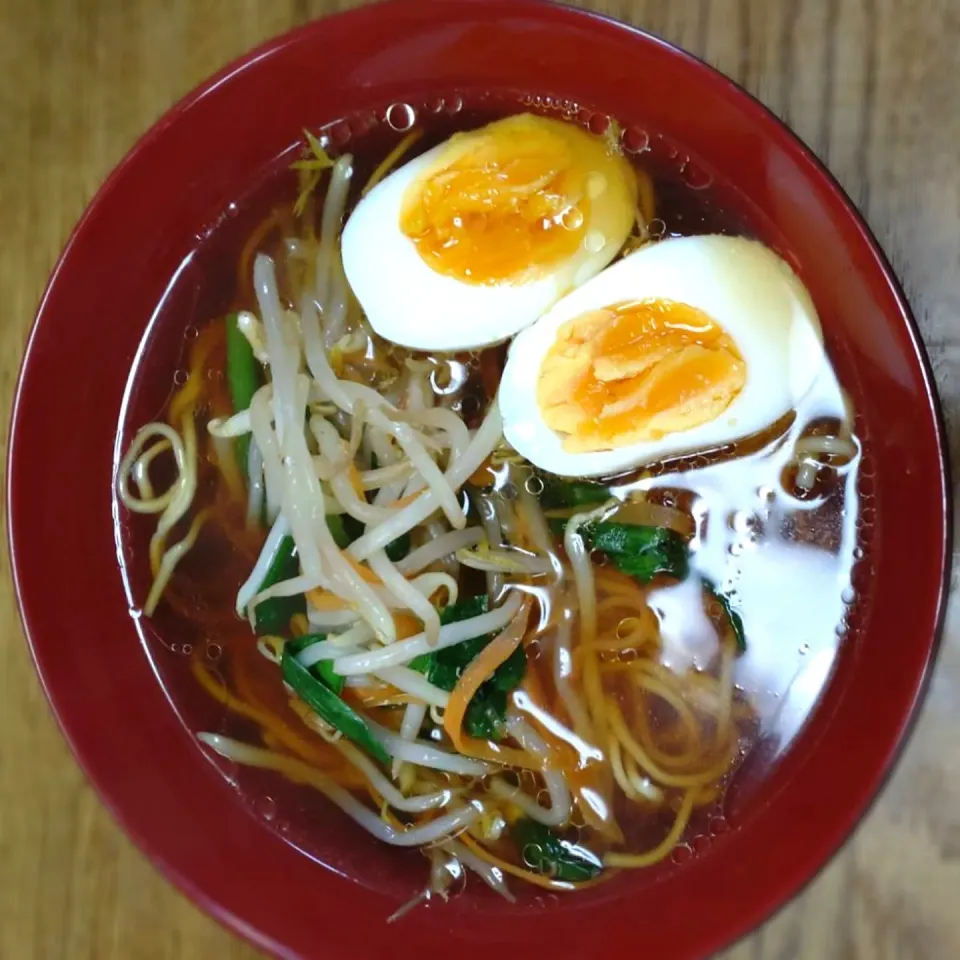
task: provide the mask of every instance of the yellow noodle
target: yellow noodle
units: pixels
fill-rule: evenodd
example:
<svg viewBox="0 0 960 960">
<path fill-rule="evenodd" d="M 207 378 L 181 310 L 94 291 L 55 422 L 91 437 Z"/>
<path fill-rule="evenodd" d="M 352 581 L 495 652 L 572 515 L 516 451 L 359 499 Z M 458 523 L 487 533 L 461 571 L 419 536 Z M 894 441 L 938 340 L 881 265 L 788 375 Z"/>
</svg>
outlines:
<svg viewBox="0 0 960 960">
<path fill-rule="evenodd" d="M 676 774 L 668 771 L 654 761 L 630 733 L 619 710 L 615 705 L 611 705 L 607 715 L 610 725 L 623 747 L 634 759 L 643 771 L 661 786 L 682 788 L 708 784 L 725 774 L 729 768 L 732 760 L 732 751 L 729 751 L 699 773 Z"/>
<path fill-rule="evenodd" d="M 638 793 L 630 782 L 623 765 L 620 745 L 616 738 L 611 736 L 608 741 L 608 756 L 615 780 L 625 795 L 633 801 L 641 799 Z"/>
<path fill-rule="evenodd" d="M 721 664 L 719 684 L 720 697 L 719 708 L 717 712 L 717 723 L 715 739 L 715 744 L 719 745 L 728 740 L 731 732 L 731 719 L 733 692 L 733 669 L 734 659 L 733 644 L 729 641 L 721 645 Z"/>
<path fill-rule="evenodd" d="M 699 753 L 702 745 L 702 726 L 685 701 L 681 692 L 670 688 L 656 679 L 642 675 L 636 678 L 636 685 L 640 692 L 658 697 L 666 703 L 674 712 L 680 725 L 687 733 L 687 740 L 690 746 L 684 755 L 662 751 L 653 743 L 654 735 L 650 723 L 650 703 L 643 703 L 638 713 L 641 719 L 642 729 L 647 733 L 649 740 L 647 748 L 657 761 L 666 766 L 683 767 L 691 755 Z"/>
<path fill-rule="evenodd" d="M 270 714 L 233 696 L 225 685 L 216 681 L 202 661 L 195 657 L 191 663 L 191 670 L 198 681 L 207 692 L 231 711 L 256 723 L 265 731 L 270 733 L 286 748 L 304 759 L 322 766 L 326 765 L 328 761 L 337 761 L 337 754 L 328 757 L 301 739 Z"/>
<path fill-rule="evenodd" d="M 223 439 L 214 443 L 213 438 L 209 438 L 207 448 L 207 458 L 217 466 L 223 476 L 230 499 L 236 502 L 246 501 L 246 491 L 245 482 L 241 475 L 236 458 L 233 454 L 229 440 Z"/>
<path fill-rule="evenodd" d="M 377 185 L 403 156 L 423 135 L 423 129 L 415 129 L 402 138 L 393 149 L 376 168 L 363 188 L 361 196 L 364 196 Z"/>
<path fill-rule="evenodd" d="M 640 854 L 620 853 L 616 852 L 608 853 L 603 857 L 606 866 L 619 868 L 638 868 L 650 866 L 662 860 L 671 853 L 683 834 L 688 822 L 693 808 L 695 791 L 691 789 L 686 792 L 679 811 L 670 831 L 663 841 L 650 851 Z"/>
</svg>

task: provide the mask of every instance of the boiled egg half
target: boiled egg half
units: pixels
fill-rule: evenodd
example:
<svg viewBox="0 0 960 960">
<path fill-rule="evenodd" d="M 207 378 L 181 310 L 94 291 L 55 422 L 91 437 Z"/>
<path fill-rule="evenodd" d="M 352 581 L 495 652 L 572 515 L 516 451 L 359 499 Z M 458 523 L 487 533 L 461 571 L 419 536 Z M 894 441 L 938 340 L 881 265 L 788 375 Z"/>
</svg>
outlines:
<svg viewBox="0 0 960 960">
<path fill-rule="evenodd" d="M 611 475 L 673 456 L 709 450 L 765 430 L 797 406 L 825 365 L 820 323 L 807 290 L 786 262 L 759 242 L 724 236 L 705 236 L 666 240 L 640 248 L 568 295 L 512 341 L 498 396 L 507 441 L 535 466 L 566 477 Z"/>
<path fill-rule="evenodd" d="M 521 113 L 474 131 L 459 133 L 389 175 L 360 200 L 341 234 L 343 265 L 348 282 L 375 331 L 386 340 L 416 349 L 446 351 L 470 349 L 502 341 L 535 321 L 561 297 L 595 275 L 614 258 L 635 225 L 637 214 L 637 181 L 633 168 L 611 143 L 571 123 Z"/>
</svg>

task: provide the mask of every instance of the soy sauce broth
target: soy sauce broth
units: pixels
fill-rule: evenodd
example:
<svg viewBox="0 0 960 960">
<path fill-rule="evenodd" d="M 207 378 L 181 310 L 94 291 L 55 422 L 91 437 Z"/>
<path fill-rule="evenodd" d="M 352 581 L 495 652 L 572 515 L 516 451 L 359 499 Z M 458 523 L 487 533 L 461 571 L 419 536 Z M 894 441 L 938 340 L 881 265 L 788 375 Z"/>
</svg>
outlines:
<svg viewBox="0 0 960 960">
<path fill-rule="evenodd" d="M 760 724 L 743 732 L 745 761 L 712 806 L 699 810 L 672 858 L 676 864 L 703 851 L 760 798 L 769 773 L 799 735 L 829 677 L 857 599 L 852 586 L 853 565 L 863 557 L 858 491 L 860 455 L 839 469 L 825 463 L 810 496 L 803 500 L 783 494 L 791 445 L 803 432 L 833 425 L 845 416 L 844 401 L 835 381 L 829 377 L 778 432 L 705 456 L 661 464 L 641 475 L 621 478 L 614 485 L 669 503 L 682 503 L 694 516 L 693 569 L 735 595 L 749 644 L 736 664 L 737 695 L 753 705 Z M 198 686 L 193 667 L 198 659 L 212 676 L 241 698 L 250 694 L 271 713 L 297 725 L 278 676 L 260 658 L 250 628 L 232 613 L 236 592 L 255 560 L 259 544 L 229 512 L 219 524 L 209 524 L 178 570 L 172 589 L 176 604 L 163 604 L 149 622 L 137 612 L 150 582 L 145 556 L 149 525 L 136 516 L 117 523 L 118 552 L 144 648 L 171 703 L 188 730 L 218 730 L 237 739 L 257 741 L 259 724 L 225 709 Z M 292 150 L 231 206 L 188 257 L 164 297 L 134 369 L 119 432 L 128 438 L 141 422 L 155 417 L 184 378 L 190 345 L 229 310 L 256 308 L 250 288 L 237 275 L 237 264 L 252 232 L 271 214 L 278 220 L 258 249 L 277 255 L 299 184 L 287 167 L 296 154 Z M 254 814 L 304 853 L 361 882 L 389 892 L 407 892 L 424 863 L 418 855 L 384 847 L 358 831 L 349 856 L 334 856 L 332 839 L 345 821 L 322 798 L 262 772 L 216 762 Z M 762 214 L 716 181 L 706 166 L 660 136 L 628 127 L 622 136 L 630 157 L 653 177 L 658 213 L 651 233 L 661 237 L 719 233 L 757 237 L 778 248 Z M 474 97 L 457 94 L 414 106 L 415 124 L 426 132 L 406 160 L 461 130 L 472 129 L 521 108 L 562 116 L 599 131 L 610 119 L 575 104 L 546 103 L 541 98 L 486 94 Z M 332 153 L 351 151 L 355 158 L 354 193 L 410 126 L 408 113 L 387 107 L 368 116 L 346 118 L 324 129 Z M 704 626 L 692 620 L 688 585 L 656 585 L 650 596 L 666 640 L 663 661 L 670 668 L 698 662 L 709 654 Z M 203 466 L 197 506 L 215 498 L 218 480 L 214 467 Z M 658 835 L 656 821 L 631 831 L 630 840 L 642 847 Z M 832 358 L 847 382 L 843 356 L 829 339 L 829 317 L 822 317 Z M 466 393 L 483 394 L 475 366 Z M 223 364 L 214 362 L 210 378 L 222 378 Z M 668 863 L 648 871 L 654 878 Z M 303 727 L 303 739 L 317 738 Z"/>
</svg>

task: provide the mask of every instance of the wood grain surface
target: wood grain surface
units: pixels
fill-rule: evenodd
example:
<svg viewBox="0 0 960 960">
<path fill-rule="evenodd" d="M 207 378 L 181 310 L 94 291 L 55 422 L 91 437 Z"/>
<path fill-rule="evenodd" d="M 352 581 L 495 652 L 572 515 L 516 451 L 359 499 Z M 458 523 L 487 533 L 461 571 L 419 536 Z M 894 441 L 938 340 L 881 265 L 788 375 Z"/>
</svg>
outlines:
<svg viewBox="0 0 960 960">
<path fill-rule="evenodd" d="M 952 425 L 951 442 L 957 462 L 960 389 L 960 83 L 960 3 L 948 0 L 586 0 L 581 4 L 634 22 L 695 52 L 748 88 L 790 124 L 823 158 L 864 213 L 892 260 L 918 316 Z M 323 13 L 356 4 L 332 0 L 41 0 L 3 0 L 0 4 L 0 279 L 0 392 L 5 430 L 21 352 L 38 298 L 61 246 L 95 189 L 140 133 L 176 99 L 217 68 L 262 39 Z M 252 958 L 259 955 L 202 915 L 162 879 L 116 827 L 76 768 L 50 715 L 23 641 L 4 551 L 0 598 L 0 957 L 4 960 L 191 960 Z M 951 960 L 960 954 L 960 611 L 954 602 L 948 616 L 942 655 L 921 720 L 897 771 L 856 836 L 810 888 L 759 931 L 724 954 L 726 960 Z"/>
</svg>

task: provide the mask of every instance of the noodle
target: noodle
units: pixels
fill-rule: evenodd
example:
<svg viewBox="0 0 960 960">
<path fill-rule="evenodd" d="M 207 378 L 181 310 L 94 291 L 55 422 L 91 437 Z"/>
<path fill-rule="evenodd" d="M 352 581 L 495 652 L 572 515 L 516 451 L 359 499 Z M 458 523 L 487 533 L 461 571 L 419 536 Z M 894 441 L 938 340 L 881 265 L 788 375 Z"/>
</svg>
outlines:
<svg viewBox="0 0 960 960">
<path fill-rule="evenodd" d="M 637 742 L 626 727 L 619 709 L 615 706 L 611 705 L 608 711 L 608 718 L 612 731 L 628 754 L 635 760 L 642 770 L 656 782 L 668 787 L 689 787 L 706 785 L 726 773 L 730 766 L 731 757 L 729 753 L 698 773 L 684 774 L 673 774 L 656 764 Z"/>
<path fill-rule="evenodd" d="M 688 823 L 693 806 L 695 795 L 695 791 L 691 789 L 686 792 L 679 811 L 669 833 L 656 847 L 644 854 L 606 853 L 604 857 L 604 863 L 608 866 L 618 868 L 639 868 L 652 865 L 662 860 L 670 854 L 679 841 Z"/>
</svg>

